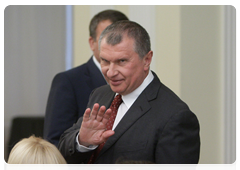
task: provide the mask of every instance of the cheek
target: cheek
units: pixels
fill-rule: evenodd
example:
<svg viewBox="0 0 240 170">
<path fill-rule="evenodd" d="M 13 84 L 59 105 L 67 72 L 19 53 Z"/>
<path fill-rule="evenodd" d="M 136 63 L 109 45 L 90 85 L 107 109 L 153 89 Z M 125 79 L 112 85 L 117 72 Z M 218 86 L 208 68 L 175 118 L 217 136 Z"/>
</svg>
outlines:
<svg viewBox="0 0 240 170">
<path fill-rule="evenodd" d="M 107 73 L 109 69 L 109 67 L 104 65 L 101 65 L 101 70 L 104 77 L 107 82 L 108 82 L 108 78 Z"/>
<path fill-rule="evenodd" d="M 105 66 L 101 65 L 101 70 L 104 76 L 105 74 L 106 76 L 107 70 L 107 68 Z"/>
<path fill-rule="evenodd" d="M 142 79 L 141 77 L 144 75 L 143 67 L 142 69 L 140 65 L 138 66 L 137 66 L 131 70 L 130 69 L 128 75 L 129 73 L 129 81 L 133 84 L 138 84 L 138 81 Z"/>
<path fill-rule="evenodd" d="M 135 70 L 129 69 L 122 69 L 120 72 L 120 74 L 124 77 L 126 85 L 127 84 L 132 84 L 130 83 L 135 81 L 137 76 L 136 77 L 136 73 Z"/>
</svg>

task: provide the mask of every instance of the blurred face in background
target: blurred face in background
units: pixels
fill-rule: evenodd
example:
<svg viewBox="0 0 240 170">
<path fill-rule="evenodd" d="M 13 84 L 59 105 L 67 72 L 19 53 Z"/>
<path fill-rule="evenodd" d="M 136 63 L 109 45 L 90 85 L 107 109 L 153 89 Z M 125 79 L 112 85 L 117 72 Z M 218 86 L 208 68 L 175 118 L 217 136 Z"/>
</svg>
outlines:
<svg viewBox="0 0 240 170">
<path fill-rule="evenodd" d="M 92 37 L 89 38 L 89 43 L 90 47 L 93 52 L 94 55 L 98 61 L 99 63 L 100 61 L 99 54 L 98 45 L 98 41 L 101 34 L 104 29 L 108 26 L 112 24 L 113 23 L 109 20 L 104 20 L 100 22 L 99 23 L 96 29 L 96 39 L 95 39 Z"/>
</svg>

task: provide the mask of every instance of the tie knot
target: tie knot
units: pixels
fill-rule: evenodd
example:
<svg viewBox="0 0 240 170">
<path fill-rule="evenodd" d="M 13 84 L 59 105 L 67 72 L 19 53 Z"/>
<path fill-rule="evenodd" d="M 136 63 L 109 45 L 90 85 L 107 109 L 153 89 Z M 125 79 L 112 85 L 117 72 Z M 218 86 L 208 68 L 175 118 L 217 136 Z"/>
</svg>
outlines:
<svg viewBox="0 0 240 170">
<path fill-rule="evenodd" d="M 122 97 L 119 93 L 114 99 L 113 101 L 117 103 L 117 104 L 121 104 L 122 102 Z"/>
<path fill-rule="evenodd" d="M 118 106 L 122 103 L 122 99 L 121 95 L 117 94 L 119 95 L 115 96 L 114 101 L 113 99 L 112 105 L 114 105 L 116 107 L 120 107 Z"/>
</svg>

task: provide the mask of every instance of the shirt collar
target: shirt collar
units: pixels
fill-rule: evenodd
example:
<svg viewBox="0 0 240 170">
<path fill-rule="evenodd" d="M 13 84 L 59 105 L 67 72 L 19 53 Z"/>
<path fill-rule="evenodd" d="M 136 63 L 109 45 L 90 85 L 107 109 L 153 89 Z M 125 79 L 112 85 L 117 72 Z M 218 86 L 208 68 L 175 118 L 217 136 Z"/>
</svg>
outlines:
<svg viewBox="0 0 240 170">
<path fill-rule="evenodd" d="M 94 55 L 93 56 L 93 61 L 99 70 L 101 71 L 101 67 L 100 63 L 99 63 Z"/>
<path fill-rule="evenodd" d="M 122 99 L 124 103 L 127 106 L 128 110 L 131 106 L 142 92 L 152 81 L 154 78 L 154 77 L 151 71 L 149 71 L 149 73 L 146 78 L 145 78 L 143 82 L 139 87 L 129 94 L 125 95 L 122 96 Z"/>
</svg>

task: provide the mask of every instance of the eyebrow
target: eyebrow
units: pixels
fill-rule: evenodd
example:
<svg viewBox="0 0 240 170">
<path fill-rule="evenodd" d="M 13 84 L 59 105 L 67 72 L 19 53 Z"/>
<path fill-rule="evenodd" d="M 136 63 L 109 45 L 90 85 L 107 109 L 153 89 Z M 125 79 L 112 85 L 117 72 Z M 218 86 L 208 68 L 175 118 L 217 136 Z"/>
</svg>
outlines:
<svg viewBox="0 0 240 170">
<path fill-rule="evenodd" d="M 108 61 L 108 60 L 100 56 L 99 57 L 100 59 Z"/>
<path fill-rule="evenodd" d="M 120 57 L 122 58 L 119 58 L 113 61 L 114 62 L 118 62 L 122 60 L 128 61 L 128 58 L 124 57 Z M 100 56 L 98 57 L 102 60 L 104 60 L 110 62 L 110 61 Z"/>
</svg>

